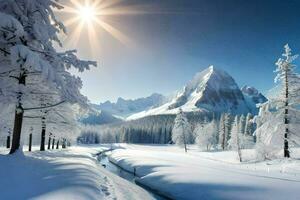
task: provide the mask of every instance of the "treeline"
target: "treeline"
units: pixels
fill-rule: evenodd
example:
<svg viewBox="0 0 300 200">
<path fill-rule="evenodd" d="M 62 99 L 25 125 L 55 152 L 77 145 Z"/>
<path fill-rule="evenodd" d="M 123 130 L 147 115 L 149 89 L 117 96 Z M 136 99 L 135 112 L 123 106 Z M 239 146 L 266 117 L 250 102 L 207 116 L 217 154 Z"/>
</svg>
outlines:
<svg viewBox="0 0 300 200">
<path fill-rule="evenodd" d="M 81 131 L 81 135 L 78 139 L 79 143 L 93 144 L 94 143 L 138 143 L 161 144 L 166 144 L 175 143 L 172 139 L 172 132 L 176 115 L 155 115 L 131 121 L 98 126 L 92 125 L 82 125 Z M 226 128 L 224 133 L 229 140 L 231 125 L 234 119 L 234 116 L 227 114 L 218 114 L 203 112 L 195 112 L 193 113 L 186 113 L 193 135 L 192 140 L 188 143 L 196 143 L 198 136 L 202 131 L 201 127 L 207 127 L 211 122 L 216 123 L 218 129 L 214 131 L 218 131 L 220 126 L 220 130 L 225 122 Z M 247 129 L 247 134 L 249 135 L 253 134 L 254 129 L 254 125 L 252 122 L 252 116 L 250 113 L 249 115 L 240 117 L 244 127 L 248 127 L 251 123 L 251 131 Z M 215 140 L 219 142 L 219 134 L 216 134 Z M 223 120 L 225 115 L 226 117 L 225 121 Z"/>
</svg>

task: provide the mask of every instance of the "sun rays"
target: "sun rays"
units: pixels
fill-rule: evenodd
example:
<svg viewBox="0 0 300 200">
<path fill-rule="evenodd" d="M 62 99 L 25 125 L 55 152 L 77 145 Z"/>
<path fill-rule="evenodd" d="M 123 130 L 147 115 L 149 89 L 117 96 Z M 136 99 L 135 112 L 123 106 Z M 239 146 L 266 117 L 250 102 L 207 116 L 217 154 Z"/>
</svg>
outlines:
<svg viewBox="0 0 300 200">
<path fill-rule="evenodd" d="M 93 56 L 94 56 L 99 52 L 101 37 L 100 31 L 105 31 L 118 41 L 123 44 L 127 46 L 133 43 L 129 38 L 129 37 L 116 27 L 105 20 L 111 16 L 125 15 L 136 14 L 141 14 L 141 11 L 135 11 L 135 8 L 117 6 L 117 4 L 121 3 L 121 0 L 72 0 L 67 3 L 63 4 L 64 9 L 58 12 L 63 13 L 63 18 L 64 23 L 68 28 L 72 27 L 70 33 L 66 39 L 66 43 L 71 46 L 76 47 L 80 39 L 86 38 L 90 48 Z"/>
</svg>

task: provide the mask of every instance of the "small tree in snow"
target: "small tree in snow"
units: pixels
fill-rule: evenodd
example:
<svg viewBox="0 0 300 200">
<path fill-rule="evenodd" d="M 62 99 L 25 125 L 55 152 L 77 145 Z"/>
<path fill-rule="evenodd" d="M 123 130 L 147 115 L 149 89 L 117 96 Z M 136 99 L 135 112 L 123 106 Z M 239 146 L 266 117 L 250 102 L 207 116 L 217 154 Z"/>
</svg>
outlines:
<svg viewBox="0 0 300 200">
<path fill-rule="evenodd" d="M 239 117 L 240 131 L 243 135 L 245 132 L 246 121 L 246 117 L 243 115 L 242 115 Z"/>
<path fill-rule="evenodd" d="M 230 117 L 228 113 L 222 113 L 221 118 L 220 116 L 219 127 L 219 143 L 221 146 L 222 150 L 226 150 L 225 149 L 227 145 L 228 138 L 230 129 Z"/>
<path fill-rule="evenodd" d="M 230 148 L 233 150 L 237 151 L 240 162 L 242 162 L 242 156 L 240 143 L 240 139 L 242 135 L 241 132 L 241 124 L 239 119 L 236 115 L 233 123 L 231 132 L 231 136 L 228 142 Z"/>
<path fill-rule="evenodd" d="M 172 140 L 175 144 L 184 146 L 185 152 L 187 152 L 187 144 L 188 144 L 192 143 L 192 139 L 193 140 L 191 128 L 186 116 L 185 115 L 181 109 L 180 108 L 179 112 L 176 117 L 174 122 L 174 126 L 172 132 Z"/>
<path fill-rule="evenodd" d="M 249 112 L 246 117 L 244 130 L 244 134 L 247 135 L 252 135 L 254 131 L 254 126 L 252 118 L 253 118 L 251 114 Z"/>
<path fill-rule="evenodd" d="M 202 124 L 197 125 L 194 131 L 194 135 L 196 135 L 196 142 L 201 148 L 205 147 L 207 151 L 211 149 L 211 147 L 216 145 L 217 143 L 218 126 L 216 121 L 214 120 L 210 121 L 212 122 L 207 123 L 202 125 Z"/>
</svg>

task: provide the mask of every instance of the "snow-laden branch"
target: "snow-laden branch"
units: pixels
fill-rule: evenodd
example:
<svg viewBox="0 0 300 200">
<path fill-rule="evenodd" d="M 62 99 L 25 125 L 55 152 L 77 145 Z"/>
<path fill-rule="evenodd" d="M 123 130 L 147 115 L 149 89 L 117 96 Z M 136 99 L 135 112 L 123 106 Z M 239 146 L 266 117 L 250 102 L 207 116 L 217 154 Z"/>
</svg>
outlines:
<svg viewBox="0 0 300 200">
<path fill-rule="evenodd" d="M 60 101 L 62 102 L 59 102 L 55 104 L 45 106 L 35 107 L 30 108 L 26 108 L 22 109 L 25 111 L 32 110 L 39 110 L 53 107 L 57 106 L 61 104 L 65 103 L 65 101 Z"/>
</svg>

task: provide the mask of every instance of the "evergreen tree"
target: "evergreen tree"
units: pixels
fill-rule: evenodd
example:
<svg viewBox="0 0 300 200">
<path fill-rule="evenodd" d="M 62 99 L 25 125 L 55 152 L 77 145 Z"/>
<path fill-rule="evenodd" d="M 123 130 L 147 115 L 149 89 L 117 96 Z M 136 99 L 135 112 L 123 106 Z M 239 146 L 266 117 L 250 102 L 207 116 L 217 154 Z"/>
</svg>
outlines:
<svg viewBox="0 0 300 200">
<path fill-rule="evenodd" d="M 241 126 L 240 120 L 238 116 L 235 116 L 234 123 L 233 121 L 232 127 L 230 141 L 229 139 L 228 143 L 231 149 L 237 151 L 240 162 L 242 162 L 242 156 L 240 144 L 240 139 L 242 135 L 241 130 L 240 124 Z"/>
<path fill-rule="evenodd" d="M 252 118 L 253 118 L 251 114 L 249 112 L 246 117 L 245 124 L 244 134 L 248 135 L 252 135 L 254 131 L 253 123 Z"/>
<path fill-rule="evenodd" d="M 297 55 L 292 55 L 291 49 L 290 48 L 288 44 L 286 44 L 284 48 L 285 48 L 285 51 L 282 56 L 285 58 L 279 58 L 279 59 L 276 64 L 277 66 L 276 70 L 277 74 L 276 78 L 275 79 L 276 82 L 281 82 L 283 91 L 284 109 L 284 122 L 285 126 L 284 137 L 284 157 L 290 157 L 290 155 L 288 137 L 290 133 L 289 126 L 289 108 L 290 106 L 293 102 L 295 95 L 299 95 L 299 90 L 298 85 L 295 86 L 294 84 L 299 84 L 299 78 L 298 74 L 296 74 L 294 70 L 295 66 L 292 62 L 299 56 Z M 299 100 L 299 98 L 296 99 Z"/>
<path fill-rule="evenodd" d="M 242 114 L 239 118 L 240 130 L 242 134 L 245 134 L 246 118 L 244 115 L 243 116 Z"/>
<path fill-rule="evenodd" d="M 184 146 L 185 152 L 187 152 L 187 144 L 191 144 L 192 142 L 193 137 L 192 136 L 192 131 L 189 123 L 186 116 L 185 115 L 181 109 L 180 109 L 176 117 L 174 122 L 174 126 L 172 132 L 172 140 L 175 144 Z"/>
<path fill-rule="evenodd" d="M 278 83 L 277 88 L 277 93 L 260 107 L 260 111 L 256 121 L 258 126 L 255 132 L 257 139 L 257 152 L 264 158 L 270 158 L 275 157 L 280 150 L 283 150 L 283 157 L 290 157 L 290 145 L 296 144 L 300 144 L 300 137 L 299 133 L 300 125 L 300 114 L 299 110 L 300 102 L 300 80 L 299 75 L 295 71 L 296 66 L 292 63 L 299 56 L 293 55 L 289 46 L 285 44 L 284 49 L 283 58 L 280 58 L 276 63 L 276 71 L 277 75 L 274 82 Z"/>
<path fill-rule="evenodd" d="M 220 118 L 219 127 L 219 143 L 221 146 L 222 150 L 226 150 L 225 149 L 227 145 L 228 138 L 230 129 L 230 115 L 227 113 L 222 113 Z"/>
</svg>

